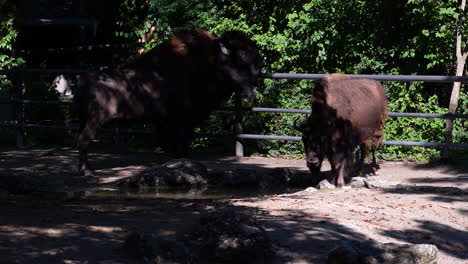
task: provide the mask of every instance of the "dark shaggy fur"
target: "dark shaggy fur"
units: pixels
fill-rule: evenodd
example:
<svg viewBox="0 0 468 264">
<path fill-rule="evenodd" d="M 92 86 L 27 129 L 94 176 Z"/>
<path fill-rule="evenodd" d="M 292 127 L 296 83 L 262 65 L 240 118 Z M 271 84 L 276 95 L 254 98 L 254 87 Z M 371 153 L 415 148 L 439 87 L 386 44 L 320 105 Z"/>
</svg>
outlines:
<svg viewBox="0 0 468 264">
<path fill-rule="evenodd" d="M 340 187 L 344 185 L 344 179 L 353 165 L 352 151 L 359 145 L 361 149 L 361 157 L 359 161 L 359 170 L 361 170 L 363 161 L 369 150 L 373 150 L 382 145 L 382 140 L 384 124 L 388 114 L 384 87 L 376 81 L 362 78 L 358 79 L 339 74 L 332 74 L 321 79 L 313 94 L 312 103 L 312 114 L 301 125 L 307 165 L 314 176 L 319 176 L 323 158 L 327 157 L 332 167 L 332 182 Z M 376 167 L 375 152 L 373 162 Z"/>
<path fill-rule="evenodd" d="M 94 138 L 97 130 L 105 122 L 115 118 L 131 119 L 135 118 L 150 117 L 158 126 L 157 136 L 161 139 L 163 149 L 178 156 L 187 155 L 193 135 L 194 127 L 207 118 L 211 112 L 234 93 L 247 97 L 251 96 L 260 76 L 261 59 L 255 43 L 246 35 L 239 31 L 228 31 L 218 38 L 203 30 L 195 30 L 174 37 L 119 69 L 104 72 L 85 74 L 79 78 L 78 89 L 75 93 L 75 106 L 79 114 L 80 124 L 80 133 L 78 138 L 79 158 L 79 170 L 86 175 L 93 175 L 88 163 L 87 152 L 88 146 Z"/>
</svg>

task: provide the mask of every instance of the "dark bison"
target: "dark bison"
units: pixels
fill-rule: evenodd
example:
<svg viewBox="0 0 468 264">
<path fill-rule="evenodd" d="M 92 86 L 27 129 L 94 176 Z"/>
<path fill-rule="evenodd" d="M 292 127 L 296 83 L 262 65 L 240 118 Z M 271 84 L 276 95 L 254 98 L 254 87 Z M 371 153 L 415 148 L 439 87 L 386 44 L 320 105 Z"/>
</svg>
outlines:
<svg viewBox="0 0 468 264">
<path fill-rule="evenodd" d="M 359 145 L 361 154 L 358 165 L 359 171 L 361 171 L 363 162 L 370 149 L 373 153 L 373 165 L 377 166 L 375 159 L 375 149 L 382 145 L 382 140 L 384 124 L 388 114 L 384 87 L 378 81 L 362 78 L 353 78 L 340 74 L 332 74 L 321 79 L 314 90 L 312 100 L 312 114 L 301 125 L 300 130 L 303 134 L 302 139 L 305 151 L 307 165 L 313 176 L 319 176 L 322 162 L 325 157 L 329 160 L 332 168 L 332 183 L 341 188 L 344 184 L 344 178 L 353 166 L 353 152 Z"/>
<path fill-rule="evenodd" d="M 121 68 L 104 72 L 84 74 L 79 78 L 77 91 L 75 93 L 75 110 L 79 113 L 80 127 L 78 139 L 79 157 L 79 171 L 86 175 L 93 175 L 88 162 L 87 152 L 88 146 L 95 137 L 97 129 L 105 122 L 115 118 L 130 119 L 148 117 L 152 119 L 158 127 L 157 136 L 161 139 L 163 150 L 182 157 L 188 153 L 195 126 L 208 117 L 212 110 L 224 102 L 234 93 L 244 97 L 250 97 L 258 81 L 262 61 L 255 43 L 245 33 L 238 31 L 228 31 L 217 38 L 202 30 L 194 30 L 172 38 Z"/>
</svg>

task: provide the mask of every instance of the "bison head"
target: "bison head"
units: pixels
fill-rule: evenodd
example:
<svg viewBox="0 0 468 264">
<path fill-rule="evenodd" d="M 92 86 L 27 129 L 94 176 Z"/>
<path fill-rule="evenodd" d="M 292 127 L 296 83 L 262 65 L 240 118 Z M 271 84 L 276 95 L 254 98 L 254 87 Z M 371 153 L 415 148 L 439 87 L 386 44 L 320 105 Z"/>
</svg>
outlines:
<svg viewBox="0 0 468 264">
<path fill-rule="evenodd" d="M 216 52 L 216 63 L 221 75 L 224 85 L 228 86 L 236 93 L 244 98 L 250 98 L 253 94 L 254 87 L 258 85 L 258 81 L 261 71 L 262 59 L 259 54 L 255 42 L 249 38 L 246 34 L 240 31 L 227 31 L 217 39 Z"/>
<path fill-rule="evenodd" d="M 322 163 L 325 155 L 326 149 L 326 141 L 324 137 L 321 132 L 319 127 L 314 125 L 311 118 L 309 118 L 301 123 L 301 125 L 297 129 L 302 132 L 302 140 L 304 147 L 306 162 L 307 166 L 314 177 L 315 176 L 319 176 Z"/>
</svg>

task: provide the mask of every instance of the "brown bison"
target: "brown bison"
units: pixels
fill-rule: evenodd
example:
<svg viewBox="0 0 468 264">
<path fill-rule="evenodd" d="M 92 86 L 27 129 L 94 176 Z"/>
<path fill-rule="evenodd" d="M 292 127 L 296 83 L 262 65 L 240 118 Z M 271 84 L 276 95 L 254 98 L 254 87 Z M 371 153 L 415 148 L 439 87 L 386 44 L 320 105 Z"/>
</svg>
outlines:
<svg viewBox="0 0 468 264">
<path fill-rule="evenodd" d="M 302 139 L 305 151 L 307 165 L 313 175 L 319 177 L 322 162 L 325 157 L 329 160 L 332 168 L 332 182 L 339 187 L 344 186 L 344 178 L 353 166 L 353 151 L 360 145 L 361 155 L 358 165 L 359 171 L 361 171 L 363 162 L 370 149 L 373 153 L 373 165 L 377 166 L 375 159 L 375 149 L 382 145 L 382 140 L 384 124 L 388 114 L 384 87 L 378 81 L 362 78 L 353 78 L 340 74 L 332 74 L 321 79 L 313 92 L 312 105 L 312 113 L 301 125 L 300 130 L 303 134 Z"/>
<path fill-rule="evenodd" d="M 158 127 L 157 136 L 161 139 L 163 150 L 181 157 L 188 153 L 195 127 L 208 117 L 211 112 L 235 93 L 243 97 L 250 97 L 258 81 L 262 60 L 257 50 L 256 43 L 241 31 L 228 31 L 217 38 L 202 30 L 194 30 L 171 38 L 123 67 L 115 70 L 86 74 L 80 77 L 74 99 L 80 122 L 78 141 L 79 155 L 79 170 L 85 175 L 93 175 L 88 162 L 87 152 L 88 146 L 95 137 L 97 129 L 105 122 L 115 118 L 126 119 L 149 117 Z"/>
</svg>

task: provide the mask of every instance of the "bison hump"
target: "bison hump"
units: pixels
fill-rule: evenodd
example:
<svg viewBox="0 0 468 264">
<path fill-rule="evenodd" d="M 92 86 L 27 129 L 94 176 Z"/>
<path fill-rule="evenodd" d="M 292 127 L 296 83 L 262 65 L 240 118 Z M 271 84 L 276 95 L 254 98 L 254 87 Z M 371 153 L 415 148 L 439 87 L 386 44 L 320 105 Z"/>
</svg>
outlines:
<svg viewBox="0 0 468 264">
<path fill-rule="evenodd" d="M 326 109 L 338 119 L 348 120 L 359 126 L 369 126 L 374 127 L 377 120 L 380 120 L 386 111 L 387 105 L 387 101 L 385 97 L 385 90 L 381 84 L 374 80 L 363 78 L 352 78 L 348 76 L 340 74 L 332 74 L 321 79 L 319 85 L 314 93 L 313 103 L 323 105 L 322 109 Z"/>
</svg>

